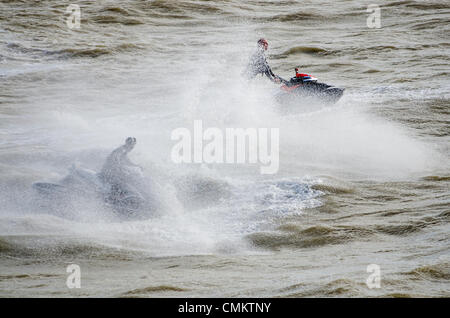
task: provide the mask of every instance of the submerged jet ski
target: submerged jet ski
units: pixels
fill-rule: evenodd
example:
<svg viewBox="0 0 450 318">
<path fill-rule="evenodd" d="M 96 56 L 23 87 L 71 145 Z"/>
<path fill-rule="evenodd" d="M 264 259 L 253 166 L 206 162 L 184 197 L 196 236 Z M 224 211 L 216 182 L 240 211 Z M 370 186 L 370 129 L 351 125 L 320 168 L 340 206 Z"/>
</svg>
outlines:
<svg viewBox="0 0 450 318">
<path fill-rule="evenodd" d="M 114 150 L 108 157 L 105 162 L 101 171 L 97 173 L 91 170 L 74 166 L 69 170 L 69 174 L 57 183 L 38 182 L 33 184 L 33 188 L 37 191 L 41 198 L 47 202 L 46 206 L 60 213 L 72 202 L 79 202 L 83 200 L 91 201 L 102 202 L 104 206 L 111 208 L 114 213 L 123 219 L 141 219 L 153 216 L 156 209 L 156 201 L 154 197 L 150 192 L 152 185 L 142 174 L 140 167 L 130 162 L 126 155 L 133 149 L 136 142 L 135 138 L 129 137 L 124 145 Z"/>
<path fill-rule="evenodd" d="M 296 98 L 300 97 L 308 99 L 318 100 L 327 103 L 335 103 L 342 97 L 344 90 L 343 88 L 339 88 L 334 86 L 319 82 L 318 79 L 308 74 L 298 73 L 298 68 L 295 68 L 295 76 L 288 81 L 281 78 L 280 79 L 283 85 L 281 87 L 282 92 L 277 95 L 277 99 L 282 100 L 286 98 Z"/>
</svg>

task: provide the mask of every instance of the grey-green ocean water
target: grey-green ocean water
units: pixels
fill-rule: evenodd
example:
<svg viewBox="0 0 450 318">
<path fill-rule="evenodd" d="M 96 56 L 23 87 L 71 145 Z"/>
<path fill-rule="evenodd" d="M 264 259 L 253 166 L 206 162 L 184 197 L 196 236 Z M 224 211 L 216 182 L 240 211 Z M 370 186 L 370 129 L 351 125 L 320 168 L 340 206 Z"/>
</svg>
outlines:
<svg viewBox="0 0 450 318">
<path fill-rule="evenodd" d="M 450 297 L 449 222 L 450 204 L 449 135 L 449 101 L 450 3 L 446 1 L 246 1 L 231 0 L 77 1 L 81 13 L 80 28 L 69 29 L 67 7 L 76 1 L 0 1 L 0 297 L 199 297 L 418 297 Z M 118 221 L 101 202 L 76 196 L 55 212 L 39 204 L 31 184 L 40 181 L 54 182 L 64 177 L 73 163 L 98 171 L 109 151 L 120 145 L 127 136 L 136 136 L 138 143 L 130 158 L 144 167 L 144 174 L 157 184 L 156 194 L 165 202 L 160 215 L 145 221 Z M 192 128 L 194 120 L 202 120 L 205 127 L 271 127 L 280 129 L 280 166 L 277 175 L 261 175 L 256 165 L 176 165 L 170 159 L 172 130 L 179 127 Z M 273 98 L 278 86 L 259 78 L 249 84 L 240 75 L 259 37 L 269 40 L 268 60 L 274 72 L 288 79 L 296 66 L 327 83 L 346 88 L 343 98 L 335 105 L 280 104 Z M 68 264 L 78 264 L 81 269 L 81 289 L 69 289 L 66 285 Z M 381 28 L 368 28 L 369 4 L 379 4 Z M 368 288 L 369 264 L 380 266 L 380 288 Z"/>
</svg>

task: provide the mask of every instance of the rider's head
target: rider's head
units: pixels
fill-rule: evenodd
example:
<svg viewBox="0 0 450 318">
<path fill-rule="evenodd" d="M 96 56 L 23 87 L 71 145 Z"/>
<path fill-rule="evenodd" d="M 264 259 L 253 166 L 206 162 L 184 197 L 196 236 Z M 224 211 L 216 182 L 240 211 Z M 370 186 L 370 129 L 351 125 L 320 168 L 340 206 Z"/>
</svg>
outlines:
<svg viewBox="0 0 450 318">
<path fill-rule="evenodd" d="M 134 147 L 136 143 L 136 138 L 132 137 L 128 137 L 125 142 L 126 149 L 129 151 L 131 151 Z"/>
<path fill-rule="evenodd" d="M 262 38 L 260 39 L 259 39 L 257 43 L 258 45 L 258 47 L 263 48 L 265 50 L 269 49 L 268 48 L 268 43 L 266 39 Z"/>
</svg>

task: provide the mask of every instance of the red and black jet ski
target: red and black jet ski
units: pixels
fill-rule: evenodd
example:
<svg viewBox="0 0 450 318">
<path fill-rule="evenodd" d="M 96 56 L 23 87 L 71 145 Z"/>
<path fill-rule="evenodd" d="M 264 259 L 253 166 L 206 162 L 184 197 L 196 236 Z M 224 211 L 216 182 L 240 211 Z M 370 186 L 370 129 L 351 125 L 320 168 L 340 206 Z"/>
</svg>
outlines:
<svg viewBox="0 0 450 318">
<path fill-rule="evenodd" d="M 309 99 L 315 99 L 323 102 L 330 103 L 335 103 L 342 97 L 344 90 L 343 88 L 339 88 L 334 86 L 319 82 L 318 83 L 318 79 L 308 74 L 298 73 L 298 68 L 295 68 L 295 77 L 293 77 L 288 81 L 281 78 L 280 79 L 283 84 L 281 87 L 282 92 L 277 95 L 278 99 L 282 99 L 286 97 L 290 97 L 295 96 L 303 97 Z"/>
</svg>

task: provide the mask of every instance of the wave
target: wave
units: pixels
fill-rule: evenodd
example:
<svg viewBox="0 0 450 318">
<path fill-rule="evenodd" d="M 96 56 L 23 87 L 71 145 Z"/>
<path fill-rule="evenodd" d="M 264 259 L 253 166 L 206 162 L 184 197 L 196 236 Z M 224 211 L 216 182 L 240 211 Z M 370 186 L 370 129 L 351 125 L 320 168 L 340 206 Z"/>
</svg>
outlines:
<svg viewBox="0 0 450 318">
<path fill-rule="evenodd" d="M 37 273 L 39 274 L 27 274 L 7 275 L 0 275 L 0 281 L 4 281 L 13 280 L 13 281 L 25 279 L 37 279 L 48 278 L 59 277 L 59 275 L 51 274 Z M 42 287 L 40 286 L 36 286 L 36 285 L 33 287 Z"/>
<path fill-rule="evenodd" d="M 443 2 L 435 2 L 417 1 L 408 0 L 404 1 L 395 1 L 390 3 L 382 4 L 382 7 L 403 7 L 416 9 L 423 10 L 433 10 L 446 9 L 450 8 L 450 5 L 447 4 Z"/>
<path fill-rule="evenodd" d="M 445 182 L 450 181 L 450 176 L 427 176 L 422 178 L 425 181 L 441 182 Z"/>
<path fill-rule="evenodd" d="M 327 55 L 332 54 L 332 52 L 322 48 L 316 47 L 299 46 L 288 49 L 281 54 L 281 55 L 286 56 L 293 55 L 301 53 L 315 55 Z"/>
<path fill-rule="evenodd" d="M 450 9 L 450 4 L 443 2 L 431 2 L 421 1 L 419 2 L 411 2 L 405 3 L 405 7 L 426 11 L 427 10 L 441 10 Z"/>
<path fill-rule="evenodd" d="M 318 247 L 345 243 L 357 239 L 364 239 L 373 234 L 373 231 L 363 227 L 341 226 L 332 227 L 328 226 L 315 226 L 305 227 L 301 225 L 293 224 L 286 224 L 279 227 L 277 232 L 262 232 L 249 235 L 247 237 L 254 246 L 273 250 L 277 250 L 281 248 L 305 248 Z"/>
<path fill-rule="evenodd" d="M 426 226 L 426 224 L 424 223 L 415 223 L 417 224 L 396 225 L 383 225 L 375 226 L 375 228 L 378 232 L 390 235 L 394 235 L 401 236 L 406 235 L 420 231 L 422 228 Z"/>
<path fill-rule="evenodd" d="M 355 192 L 355 189 L 349 187 L 345 187 L 341 185 L 323 184 L 315 184 L 311 186 L 312 189 L 320 191 L 327 193 L 338 194 L 350 194 Z"/>
<path fill-rule="evenodd" d="M 450 21 L 450 19 L 432 19 L 432 20 L 415 24 L 409 27 L 413 30 L 429 30 L 440 26 L 445 27 L 449 25 Z"/>
<path fill-rule="evenodd" d="M 57 235 L 52 232 L 47 234 L 32 235 L 28 234 L 7 236 L 0 237 L 0 256 L 5 257 L 22 258 L 26 259 L 31 258 L 33 259 L 38 258 L 44 261 L 49 261 L 55 258 L 68 259 L 75 257 L 104 260 L 132 260 L 135 256 L 133 251 L 118 248 L 110 247 L 106 245 L 96 243 L 86 238 L 64 235 Z"/>
<path fill-rule="evenodd" d="M 223 9 L 218 6 L 208 3 L 203 2 L 185 1 L 176 1 L 176 2 L 164 0 L 153 0 L 155 1 L 150 1 L 140 4 L 140 7 L 146 9 L 155 10 L 158 12 L 166 13 L 169 12 L 178 14 L 182 14 L 189 13 L 190 16 L 197 13 L 204 14 L 219 14 L 224 12 Z"/>
<path fill-rule="evenodd" d="M 130 43 L 125 43 L 127 44 L 122 44 L 114 46 L 108 47 L 99 47 L 79 49 L 72 48 L 64 49 L 46 53 L 52 55 L 56 55 L 60 57 L 82 58 L 85 57 L 93 58 L 98 57 L 102 55 L 109 55 L 119 53 L 134 51 L 143 49 L 143 47 L 139 45 Z"/>
<path fill-rule="evenodd" d="M 282 296 L 292 298 L 321 296 L 334 297 L 338 296 L 341 297 L 356 297 L 361 294 L 361 289 L 365 287 L 362 283 L 357 283 L 349 279 L 337 279 L 323 285 L 323 286 L 315 288 L 306 288 L 302 291 L 292 292 Z M 286 292 L 290 289 L 297 289 L 298 285 L 294 285 L 286 288 Z"/>
<path fill-rule="evenodd" d="M 443 263 L 439 264 L 418 267 L 411 271 L 403 274 L 414 277 L 416 279 L 423 279 L 427 280 L 429 279 L 446 280 L 450 280 L 450 263 Z"/>
<path fill-rule="evenodd" d="M 276 58 L 284 58 L 291 55 L 302 54 L 312 55 L 317 56 L 331 56 L 331 55 L 339 57 L 344 56 L 355 56 L 355 54 L 361 54 L 365 56 L 374 52 L 380 53 L 381 52 L 385 52 L 405 50 L 410 51 L 423 51 L 424 49 L 435 48 L 440 48 L 449 46 L 447 43 L 437 43 L 435 44 L 416 44 L 408 46 L 386 45 L 380 45 L 364 47 L 360 46 L 357 47 L 353 46 L 349 46 L 331 50 L 319 47 L 315 47 L 301 46 L 293 47 L 287 50 L 280 54 L 273 56 Z M 337 66 L 354 66 L 354 64 L 346 64 L 338 63 Z M 433 56 L 436 58 L 445 58 L 442 56 Z"/>
<path fill-rule="evenodd" d="M 135 289 L 128 291 L 124 293 L 123 294 L 124 297 L 128 297 L 132 296 L 141 297 L 144 295 L 153 293 L 170 292 L 182 292 L 189 291 L 189 289 L 166 285 L 161 285 L 157 286 L 151 286 L 143 288 Z"/>
<path fill-rule="evenodd" d="M 145 24 L 145 21 L 135 18 L 127 18 L 119 17 L 112 15 L 100 15 L 92 18 L 93 23 L 106 24 L 121 24 L 126 26 L 129 25 L 136 25 Z"/>
<path fill-rule="evenodd" d="M 400 6 L 414 3 L 415 2 L 411 0 L 408 0 L 404 1 L 396 1 L 389 3 L 383 4 L 383 7 L 398 7 Z"/>
<path fill-rule="evenodd" d="M 308 20 L 321 19 L 325 18 L 325 17 L 321 15 L 303 12 L 295 12 L 297 13 L 282 14 L 274 16 L 269 19 L 272 21 L 287 22 L 296 21 L 303 21 Z"/>
<path fill-rule="evenodd" d="M 16 43 L 11 43 L 6 46 L 10 49 L 20 53 L 27 54 L 33 57 L 55 57 L 59 59 L 63 58 L 94 58 L 99 57 L 105 55 L 111 55 L 120 53 L 131 52 L 144 49 L 144 47 L 140 45 L 132 43 L 125 43 L 113 46 L 103 46 L 80 48 L 68 48 L 57 50 L 49 50 L 32 48 L 28 48 L 23 45 Z"/>
<path fill-rule="evenodd" d="M 9 242 L 5 239 L 0 237 L 0 255 L 8 254 L 13 252 L 15 248 L 14 245 Z"/>
</svg>

